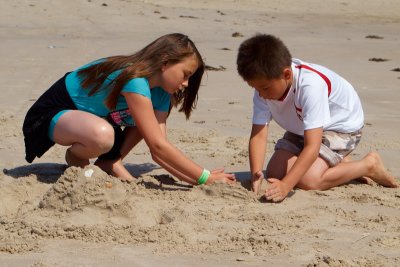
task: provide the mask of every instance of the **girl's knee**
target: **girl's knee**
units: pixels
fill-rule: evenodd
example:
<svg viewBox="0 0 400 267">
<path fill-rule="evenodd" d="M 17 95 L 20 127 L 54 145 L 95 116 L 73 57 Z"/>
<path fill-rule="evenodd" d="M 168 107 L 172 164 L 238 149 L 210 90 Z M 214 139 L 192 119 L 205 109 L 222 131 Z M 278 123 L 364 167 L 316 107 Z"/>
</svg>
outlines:
<svg viewBox="0 0 400 267">
<path fill-rule="evenodd" d="M 112 126 L 108 124 L 102 124 L 104 125 L 100 125 L 94 129 L 93 130 L 91 134 L 91 139 L 93 143 L 92 145 L 98 150 L 100 154 L 106 153 L 107 152 L 113 147 L 114 141 L 114 130 Z"/>
</svg>

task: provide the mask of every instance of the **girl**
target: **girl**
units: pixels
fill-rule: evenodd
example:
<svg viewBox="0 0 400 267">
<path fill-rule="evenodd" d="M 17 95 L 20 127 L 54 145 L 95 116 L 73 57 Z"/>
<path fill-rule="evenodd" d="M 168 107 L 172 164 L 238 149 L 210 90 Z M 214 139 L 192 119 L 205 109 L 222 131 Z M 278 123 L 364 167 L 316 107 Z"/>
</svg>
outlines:
<svg viewBox="0 0 400 267">
<path fill-rule="evenodd" d="M 196 105 L 201 79 L 204 72 L 204 63 L 200 54 L 192 41 L 183 34 L 175 33 L 160 37 L 133 55 L 127 56 L 114 56 L 92 62 L 64 76 L 40 97 L 27 113 L 23 127 L 26 151 L 26 160 L 31 163 L 35 157 L 40 157 L 55 143 L 65 146 L 71 146 L 66 150 L 65 158 L 68 165 L 83 167 L 89 164 L 89 159 L 99 157 L 94 163 L 106 172 L 126 181 L 131 181 L 133 177 L 122 164 L 122 160 L 140 140 L 144 139 L 150 150 L 153 159 L 173 175 L 191 184 L 209 184 L 218 180 L 230 183 L 235 181 L 234 175 L 224 173 L 222 169 L 211 171 L 202 168 L 185 156 L 166 139 L 166 121 L 172 107 L 180 106 L 179 111 L 185 113 L 187 120 Z"/>
</svg>

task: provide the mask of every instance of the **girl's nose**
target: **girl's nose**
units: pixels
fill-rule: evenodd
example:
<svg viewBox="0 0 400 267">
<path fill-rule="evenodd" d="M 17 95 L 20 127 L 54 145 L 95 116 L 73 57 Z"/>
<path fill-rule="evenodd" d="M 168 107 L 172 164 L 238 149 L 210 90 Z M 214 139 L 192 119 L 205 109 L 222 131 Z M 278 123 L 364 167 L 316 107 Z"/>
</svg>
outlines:
<svg viewBox="0 0 400 267">
<path fill-rule="evenodd" d="M 189 80 L 187 79 L 185 81 L 184 80 L 182 84 L 185 88 L 188 87 Z"/>
</svg>

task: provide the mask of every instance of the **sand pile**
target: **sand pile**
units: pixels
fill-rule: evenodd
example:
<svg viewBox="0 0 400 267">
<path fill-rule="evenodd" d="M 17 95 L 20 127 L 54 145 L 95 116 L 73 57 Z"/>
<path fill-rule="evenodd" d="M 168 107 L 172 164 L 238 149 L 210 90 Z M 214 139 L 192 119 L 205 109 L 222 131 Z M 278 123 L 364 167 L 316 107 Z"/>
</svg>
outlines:
<svg viewBox="0 0 400 267">
<path fill-rule="evenodd" d="M 97 207 L 101 209 L 118 210 L 125 202 L 132 188 L 124 188 L 123 184 L 113 177 L 108 175 L 96 166 L 90 166 L 83 170 L 79 168 L 72 167 L 67 169 L 63 175 L 59 179 L 44 196 L 38 208 L 53 209 L 60 211 L 70 211 L 82 209 L 86 207 Z"/>
<path fill-rule="evenodd" d="M 266 203 L 264 199 L 245 188 L 248 183 L 229 185 L 219 183 L 208 186 L 191 186 L 176 180 L 167 175 L 143 176 L 132 183 L 125 183 L 108 175 L 94 165 L 83 169 L 72 167 L 67 169 L 55 183 L 49 185 L 36 200 L 21 202 L 16 213 L 5 212 L 0 221 L 0 251 L 12 253 L 24 253 L 28 251 L 40 251 L 41 242 L 51 239 L 67 239 L 94 242 L 148 246 L 154 253 L 176 253 L 180 254 L 195 253 L 238 253 L 255 256 L 274 256 L 278 257 L 291 251 L 316 264 L 327 264 L 331 266 L 351 266 L 358 263 L 377 264 L 381 262 L 379 257 L 372 262 L 366 249 L 351 261 L 344 255 L 336 255 L 334 247 L 367 245 L 371 248 L 385 246 L 387 255 L 381 257 L 391 257 L 400 243 L 400 227 L 396 216 L 392 216 L 399 207 L 399 195 L 393 190 L 375 187 L 376 193 L 365 193 L 372 187 L 367 185 L 350 185 L 323 192 L 296 190 L 292 196 L 280 204 Z M 19 178 L 20 188 L 36 187 L 40 182 L 32 175 Z M 383 208 L 376 214 L 365 208 L 365 203 L 372 201 Z M 10 189 L 3 178 L 2 191 Z M 329 203 L 339 196 L 343 200 L 341 205 L 338 201 Z M 304 247 L 297 246 L 298 242 L 304 242 Z M 335 243 L 333 247 L 327 245 Z"/>
<path fill-rule="evenodd" d="M 154 177 L 144 177 L 131 184 L 124 183 L 108 175 L 94 165 L 83 169 L 72 167 L 65 170 L 62 176 L 51 186 L 37 205 L 18 213 L 13 217 L 6 217 L 1 221 L 2 241 L 0 250 L 13 253 L 39 249 L 38 241 L 47 238 L 68 238 L 86 241 L 126 243 L 157 243 L 157 251 L 193 252 L 206 251 L 212 252 L 225 251 L 237 251 L 245 249 L 249 252 L 263 248 L 262 253 L 266 253 L 265 247 L 276 252 L 276 248 L 282 249 L 283 245 L 268 238 L 264 235 L 259 236 L 245 221 L 249 219 L 244 213 L 234 219 L 238 213 L 238 206 L 259 204 L 257 197 L 239 184 L 232 186 L 222 184 L 194 187 L 178 182 L 166 175 Z M 249 231 L 253 232 L 249 237 Z"/>
</svg>

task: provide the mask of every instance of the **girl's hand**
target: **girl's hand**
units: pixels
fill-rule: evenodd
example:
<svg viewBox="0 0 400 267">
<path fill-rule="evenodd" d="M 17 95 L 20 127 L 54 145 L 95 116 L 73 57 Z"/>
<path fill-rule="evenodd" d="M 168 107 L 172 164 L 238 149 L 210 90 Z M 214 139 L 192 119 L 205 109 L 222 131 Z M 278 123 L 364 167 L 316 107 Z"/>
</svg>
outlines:
<svg viewBox="0 0 400 267">
<path fill-rule="evenodd" d="M 285 183 L 278 179 L 272 178 L 267 179 L 267 180 L 270 184 L 270 186 L 266 189 L 265 196 L 267 200 L 270 200 L 274 202 L 279 202 L 283 200 L 284 200 L 291 190 L 286 183 Z"/>
<path fill-rule="evenodd" d="M 232 184 L 236 182 L 235 176 L 234 174 L 224 173 L 224 169 L 222 168 L 218 169 L 216 169 L 211 171 L 210 175 L 206 183 L 208 185 L 213 183 L 217 181 L 223 181 L 221 182 Z"/>
<path fill-rule="evenodd" d="M 264 175 L 262 171 L 258 171 L 252 175 L 251 181 L 252 189 L 255 194 L 258 194 L 259 191 L 263 180 L 264 180 Z"/>
</svg>

